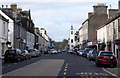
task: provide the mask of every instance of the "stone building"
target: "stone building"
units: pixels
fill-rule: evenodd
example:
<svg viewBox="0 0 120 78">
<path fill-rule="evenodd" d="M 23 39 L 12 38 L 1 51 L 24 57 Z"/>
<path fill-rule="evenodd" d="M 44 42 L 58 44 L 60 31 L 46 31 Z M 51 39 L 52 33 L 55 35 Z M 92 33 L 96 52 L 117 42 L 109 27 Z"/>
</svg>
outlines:
<svg viewBox="0 0 120 78">
<path fill-rule="evenodd" d="M 11 4 L 9 9 L 6 5 L 6 7 L 2 6 L 1 10 L 7 15 L 14 20 L 14 26 L 10 28 L 10 31 L 14 31 L 10 34 L 12 35 L 10 39 L 12 39 L 11 43 L 12 43 L 11 47 L 12 49 L 17 48 L 21 49 L 22 50 L 27 48 L 25 47 L 34 48 L 34 24 L 31 18 L 30 10 L 28 11 L 22 11 L 22 10 L 21 8 L 17 8 L 17 5 L 15 4 Z M 30 40 L 31 39 L 33 40 Z"/>
<path fill-rule="evenodd" d="M 83 47 L 84 48 L 89 45 L 86 44 L 89 42 L 93 42 L 93 43 L 97 41 L 97 34 L 96 29 L 105 23 L 105 22 L 108 18 L 107 10 L 107 6 L 104 4 L 100 4 L 102 3 L 98 4 L 94 6 L 93 7 L 94 11 L 89 13 L 88 14 L 88 19 L 85 20 L 82 24 L 82 28 L 79 29 L 79 30 L 80 36 L 81 36 L 83 37 L 79 39 L 81 39 L 80 42 L 81 40 L 80 44 L 81 42 Z M 82 30 L 82 33 L 80 33 L 81 32 Z"/>
<path fill-rule="evenodd" d="M 120 1 L 118 2 L 119 6 L 119 9 L 110 9 L 109 12 L 109 19 L 104 23 L 106 24 L 104 24 L 100 27 L 97 29 L 97 40 L 100 41 L 100 40 L 105 42 L 106 46 L 105 50 L 110 51 L 112 51 L 116 56 L 118 58 L 120 54 Z"/>
</svg>

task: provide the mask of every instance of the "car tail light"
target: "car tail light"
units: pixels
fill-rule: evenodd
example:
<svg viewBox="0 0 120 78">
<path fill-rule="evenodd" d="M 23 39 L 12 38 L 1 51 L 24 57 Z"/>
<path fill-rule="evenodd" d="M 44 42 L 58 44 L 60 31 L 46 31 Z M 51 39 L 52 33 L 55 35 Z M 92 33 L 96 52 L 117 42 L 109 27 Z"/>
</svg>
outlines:
<svg viewBox="0 0 120 78">
<path fill-rule="evenodd" d="M 101 56 L 99 56 L 98 59 L 103 59 L 103 57 Z"/>
</svg>

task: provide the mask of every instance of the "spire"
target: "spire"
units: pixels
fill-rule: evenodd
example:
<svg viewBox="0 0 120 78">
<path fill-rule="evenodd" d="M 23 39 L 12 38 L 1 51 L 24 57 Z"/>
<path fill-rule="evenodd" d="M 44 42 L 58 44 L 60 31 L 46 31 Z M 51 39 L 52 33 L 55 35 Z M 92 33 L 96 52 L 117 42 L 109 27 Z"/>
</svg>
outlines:
<svg viewBox="0 0 120 78">
<path fill-rule="evenodd" d="M 71 30 L 73 30 L 73 26 L 71 24 Z"/>
</svg>

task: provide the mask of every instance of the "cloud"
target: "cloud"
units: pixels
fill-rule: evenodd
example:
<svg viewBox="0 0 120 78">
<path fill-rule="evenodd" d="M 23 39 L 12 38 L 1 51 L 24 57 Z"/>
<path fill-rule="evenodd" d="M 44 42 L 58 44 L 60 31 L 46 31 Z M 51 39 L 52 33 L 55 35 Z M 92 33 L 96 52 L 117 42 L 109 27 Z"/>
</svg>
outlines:
<svg viewBox="0 0 120 78">
<path fill-rule="evenodd" d="M 57 41 L 62 41 L 62 39 L 70 37 L 69 36 L 69 31 L 71 24 L 73 25 L 75 30 L 77 30 L 80 26 L 80 25 L 83 21 L 87 19 L 88 12 L 91 12 L 93 8 L 92 6 L 96 5 L 98 3 L 107 3 L 107 5 L 111 4 L 113 9 L 114 8 L 118 7 L 117 6 L 117 4 L 118 0 L 0 0 L 0 5 L 4 4 L 5 5 L 10 5 L 12 3 L 16 3 L 18 6 L 18 8 L 22 8 L 24 10 L 29 10 L 29 9 L 31 10 L 32 18 L 36 26 L 41 27 L 41 26 L 46 28 L 45 29 L 48 31 L 48 35 L 52 38 Z"/>
<path fill-rule="evenodd" d="M 1 2 L 100 2 L 109 1 L 107 0 L 1 0 Z M 108 0 L 111 1 L 113 1 L 113 0 Z M 114 0 L 115 1 L 116 1 L 118 0 Z"/>
</svg>

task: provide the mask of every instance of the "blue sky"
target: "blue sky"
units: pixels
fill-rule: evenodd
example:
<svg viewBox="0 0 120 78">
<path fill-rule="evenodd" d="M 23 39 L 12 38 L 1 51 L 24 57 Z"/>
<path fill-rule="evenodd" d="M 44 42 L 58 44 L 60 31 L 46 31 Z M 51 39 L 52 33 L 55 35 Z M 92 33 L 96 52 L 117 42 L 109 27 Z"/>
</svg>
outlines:
<svg viewBox="0 0 120 78">
<path fill-rule="evenodd" d="M 118 8 L 118 0 L 0 0 L 0 5 L 9 5 L 13 3 L 16 3 L 18 8 L 22 8 L 24 10 L 31 10 L 32 18 L 34 22 L 36 27 L 44 27 L 47 31 L 48 34 L 53 40 L 58 41 L 62 41 L 64 39 L 68 39 L 69 35 L 69 30 L 71 26 L 71 24 L 73 25 L 75 30 L 76 30 L 81 26 L 82 22 L 84 22 L 87 18 L 88 12 L 93 12 L 93 8 L 92 6 L 96 5 L 98 3 L 106 3 L 107 7 L 108 5 L 108 9 L 110 8 L 109 6 L 111 3 L 112 8 Z"/>
</svg>

